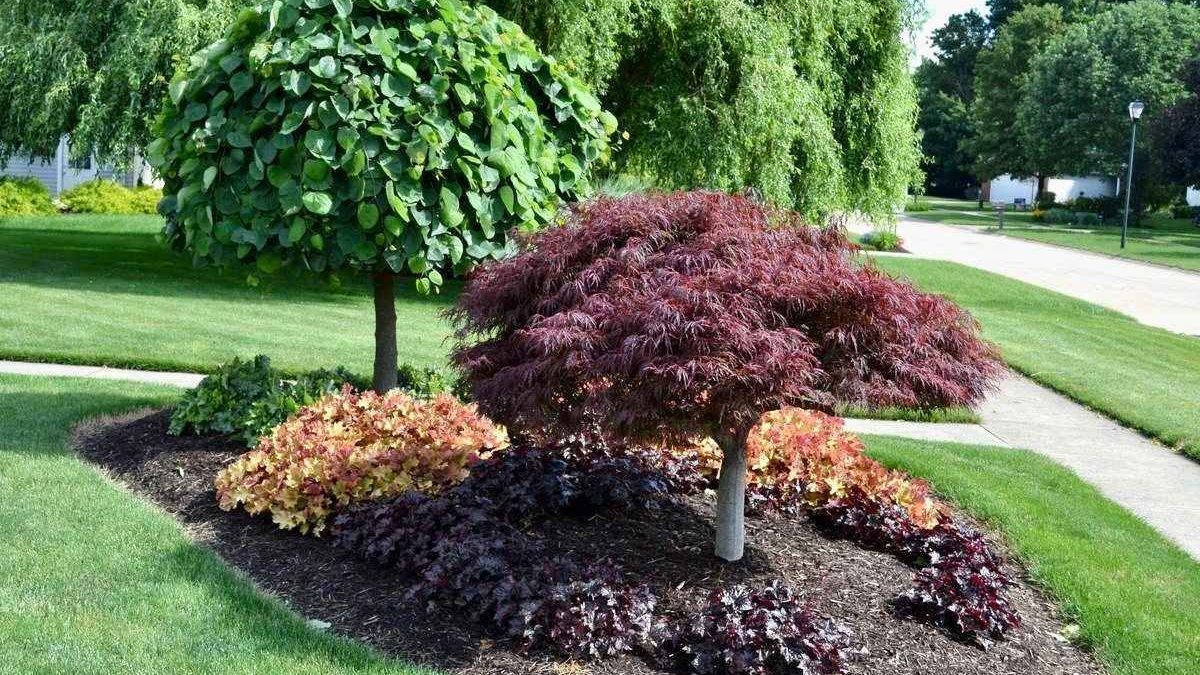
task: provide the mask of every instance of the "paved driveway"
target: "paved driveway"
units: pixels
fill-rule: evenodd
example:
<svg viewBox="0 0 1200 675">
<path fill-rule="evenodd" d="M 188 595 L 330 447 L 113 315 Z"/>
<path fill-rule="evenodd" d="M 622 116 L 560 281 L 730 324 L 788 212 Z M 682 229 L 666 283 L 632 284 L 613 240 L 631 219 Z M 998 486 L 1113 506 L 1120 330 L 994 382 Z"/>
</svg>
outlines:
<svg viewBox="0 0 1200 675">
<path fill-rule="evenodd" d="M 1189 335 L 1200 335 L 1200 274 L 1180 271 L 978 231 L 928 222 L 901 220 L 897 228 L 907 250 L 920 257 L 953 261 L 1030 283 L 1121 312 L 1145 324 Z M 864 231 L 868 226 L 856 225 L 851 228 Z"/>
</svg>

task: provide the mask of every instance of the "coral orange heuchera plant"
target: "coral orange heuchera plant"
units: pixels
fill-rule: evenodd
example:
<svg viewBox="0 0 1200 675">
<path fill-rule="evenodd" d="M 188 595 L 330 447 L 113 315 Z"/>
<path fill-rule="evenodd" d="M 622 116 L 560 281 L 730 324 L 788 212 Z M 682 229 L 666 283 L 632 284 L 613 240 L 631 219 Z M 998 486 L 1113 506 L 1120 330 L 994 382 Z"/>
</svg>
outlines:
<svg viewBox="0 0 1200 675">
<path fill-rule="evenodd" d="M 837 401 L 870 405 L 929 406 L 968 405 L 979 400 L 999 368 L 992 349 L 980 339 L 974 319 L 944 298 L 928 295 L 853 260 L 852 247 L 838 231 L 808 227 L 793 213 L 772 210 L 743 197 L 707 192 L 608 197 L 578 205 L 566 214 L 566 225 L 531 237 L 516 257 L 483 266 L 471 276 L 454 312 L 460 341 L 453 358 L 466 372 L 474 396 L 485 413 L 517 429 L 570 428 L 598 422 L 627 439 L 713 437 L 721 447 L 725 466 L 718 497 L 717 555 L 730 561 L 742 557 L 746 435 L 764 412 L 794 406 L 830 410 Z"/>
<path fill-rule="evenodd" d="M 946 507 L 933 498 L 928 483 L 899 471 L 889 470 L 865 454 L 863 445 L 859 437 L 844 431 L 842 419 L 821 413 L 794 408 L 766 413 L 747 437 L 748 481 L 753 488 L 751 498 L 785 509 L 801 506 L 815 507 L 859 489 L 867 497 L 893 503 L 904 508 L 916 524 L 924 528 L 933 528 L 947 512 Z"/>
<path fill-rule="evenodd" d="M 262 440 L 256 450 L 249 451 L 219 473 L 215 481 L 220 507 L 228 511 L 240 505 L 253 515 L 269 511 L 279 527 L 320 534 L 331 511 L 358 501 L 396 495 L 411 489 L 432 493 L 463 480 L 475 463 L 508 444 L 505 430 L 477 414 L 475 408 L 444 394 L 430 400 L 416 399 L 396 389 L 384 395 L 373 392 L 356 393 L 347 386 L 340 394 L 334 394 L 304 408 Z"/>
</svg>

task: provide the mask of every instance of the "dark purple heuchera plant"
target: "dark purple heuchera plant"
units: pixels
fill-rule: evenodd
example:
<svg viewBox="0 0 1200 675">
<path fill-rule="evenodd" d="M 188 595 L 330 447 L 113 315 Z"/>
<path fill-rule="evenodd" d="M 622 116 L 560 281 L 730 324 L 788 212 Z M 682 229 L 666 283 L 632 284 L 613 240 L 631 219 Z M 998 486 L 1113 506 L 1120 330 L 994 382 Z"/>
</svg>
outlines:
<svg viewBox="0 0 1200 675">
<path fill-rule="evenodd" d="M 516 431 L 550 429 L 560 433 L 600 423 L 610 432 L 628 439 L 666 440 L 712 436 L 723 449 L 723 464 L 718 500 L 717 555 L 729 561 L 741 558 L 744 539 L 745 437 L 762 413 L 790 405 L 829 410 L 839 401 L 865 405 L 933 406 L 968 405 L 979 400 L 999 368 L 992 349 L 979 338 L 977 325 L 967 313 L 941 297 L 927 295 L 851 259 L 852 247 L 838 231 L 807 226 L 796 214 L 771 209 L 745 198 L 707 191 L 603 198 L 577 205 L 566 213 L 566 224 L 530 237 L 517 256 L 480 267 L 471 276 L 454 312 L 459 342 L 454 355 L 483 411 Z"/>
</svg>

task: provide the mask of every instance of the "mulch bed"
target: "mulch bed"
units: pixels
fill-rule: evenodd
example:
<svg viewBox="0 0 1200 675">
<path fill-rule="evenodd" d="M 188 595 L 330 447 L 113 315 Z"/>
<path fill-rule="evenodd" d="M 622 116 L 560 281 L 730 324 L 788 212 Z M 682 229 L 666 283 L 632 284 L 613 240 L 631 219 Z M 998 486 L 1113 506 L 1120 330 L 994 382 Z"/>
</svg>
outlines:
<svg viewBox="0 0 1200 675">
<path fill-rule="evenodd" d="M 536 533 L 552 552 L 571 552 L 581 560 L 609 558 L 624 569 L 628 578 L 649 583 L 659 598 L 661 610 L 672 613 L 694 612 L 714 586 L 740 582 L 757 588 L 781 577 L 818 610 L 849 627 L 863 653 L 850 665 L 852 673 L 945 675 L 1102 674 L 1094 658 L 1063 640 L 1054 604 L 1026 582 L 1009 592 L 1025 623 L 988 650 L 956 642 L 930 625 L 894 617 L 889 602 L 910 585 L 913 571 L 888 555 L 865 550 L 849 542 L 828 540 L 802 519 L 764 518 L 747 521 L 748 550 L 742 565 L 722 565 L 709 554 L 713 498 L 701 496 L 676 506 L 637 512 L 618 512 L 585 521 L 565 519 L 540 527 Z M 168 412 L 142 411 L 83 423 L 75 429 L 75 446 L 80 454 L 181 521 L 189 535 L 305 617 L 331 623 L 333 631 L 365 642 L 383 653 L 459 673 L 616 673 L 628 675 L 658 672 L 632 655 L 595 664 L 564 664 L 546 655 L 522 655 L 455 612 L 405 603 L 402 581 L 395 575 L 344 554 L 327 540 L 278 530 L 268 518 L 220 510 L 216 504 L 212 477 L 245 449 L 223 437 L 167 436 Z"/>
</svg>

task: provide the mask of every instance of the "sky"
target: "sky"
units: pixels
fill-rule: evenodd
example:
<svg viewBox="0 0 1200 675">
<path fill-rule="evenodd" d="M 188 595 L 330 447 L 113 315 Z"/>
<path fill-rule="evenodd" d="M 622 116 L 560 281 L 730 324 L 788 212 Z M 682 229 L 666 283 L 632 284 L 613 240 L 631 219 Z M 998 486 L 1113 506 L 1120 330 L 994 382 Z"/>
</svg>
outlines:
<svg viewBox="0 0 1200 675">
<path fill-rule="evenodd" d="M 931 50 L 929 39 L 934 29 L 944 26 L 951 15 L 975 9 L 985 16 L 987 12 L 985 0 L 926 0 L 926 5 L 929 17 L 917 39 L 917 52 L 919 57 L 931 56 Z"/>
</svg>

